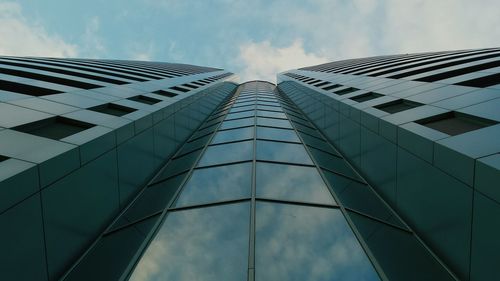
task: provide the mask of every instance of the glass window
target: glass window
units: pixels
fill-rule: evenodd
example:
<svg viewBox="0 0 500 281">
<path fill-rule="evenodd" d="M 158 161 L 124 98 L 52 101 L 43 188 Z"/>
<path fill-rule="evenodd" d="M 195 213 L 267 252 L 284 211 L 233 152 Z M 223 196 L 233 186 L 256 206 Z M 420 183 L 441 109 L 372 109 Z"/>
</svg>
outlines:
<svg viewBox="0 0 500 281">
<path fill-rule="evenodd" d="M 202 150 L 203 149 L 201 149 L 194 151 L 174 159 L 165 168 L 158 177 L 155 178 L 155 183 L 162 180 L 189 170 L 194 164 Z"/>
<path fill-rule="evenodd" d="M 306 133 L 313 136 L 318 136 L 320 139 L 320 137 L 317 131 L 316 130 L 311 128 L 307 126 L 305 126 L 296 122 L 294 122 L 295 128 L 299 131 Z"/>
<path fill-rule="evenodd" d="M 344 206 L 379 219 L 399 226 L 405 228 L 404 224 L 398 219 L 376 194 L 366 185 L 358 182 L 330 172 L 324 171 L 325 176 L 330 185 L 336 193 L 337 197 Z"/>
<path fill-rule="evenodd" d="M 230 113 L 234 113 L 244 111 L 251 110 L 255 109 L 255 106 L 253 105 L 249 106 L 245 106 L 237 107 L 230 108 L 232 109 L 228 112 Z"/>
<path fill-rule="evenodd" d="M 240 161 L 251 160 L 253 159 L 253 141 L 245 141 L 241 142 L 209 146 L 203 155 L 198 165 L 199 166 L 205 166 L 212 165 L 221 164 Z"/>
<path fill-rule="evenodd" d="M 270 106 L 262 105 L 257 105 L 257 109 L 265 110 L 274 111 L 282 112 L 282 109 L 279 107 Z"/>
<path fill-rule="evenodd" d="M 272 94 L 260 92 L 261 93 L 257 93 L 256 95 L 259 99 L 263 98 L 264 99 L 274 99 L 272 100 L 276 99 L 276 96 Z"/>
<path fill-rule="evenodd" d="M 254 118 L 252 117 L 250 118 L 239 119 L 235 120 L 225 121 L 221 124 L 220 129 L 228 129 L 241 127 L 254 125 Z"/>
<path fill-rule="evenodd" d="M 322 139 L 320 139 L 316 138 L 304 133 L 300 133 L 301 136 L 305 144 L 312 147 L 328 152 L 331 154 L 335 155 L 340 157 L 340 154 L 333 149 L 330 145 Z"/>
<path fill-rule="evenodd" d="M 264 97 L 260 96 L 258 99 L 259 101 L 268 102 L 278 102 L 278 99 L 270 97 Z"/>
<path fill-rule="evenodd" d="M 291 129 L 292 127 L 289 121 L 288 120 L 280 119 L 268 118 L 258 117 L 257 120 L 257 124 L 263 126 L 268 126 L 285 128 L 289 128 Z"/>
<path fill-rule="evenodd" d="M 227 142 L 242 140 L 253 138 L 254 132 L 254 127 L 247 127 L 243 128 L 229 130 L 219 131 L 215 134 L 213 141 L 212 139 L 212 144 L 222 143 Z"/>
<path fill-rule="evenodd" d="M 300 166 L 265 163 L 257 162 L 256 181 L 256 195 L 260 197 L 293 201 L 308 202 L 325 204 L 334 205 L 334 200 L 323 180 L 315 167 L 306 167 Z"/>
<path fill-rule="evenodd" d="M 314 148 L 310 147 L 309 149 L 319 166 L 329 170 L 335 172 L 342 174 L 355 179 L 361 179 L 352 168 L 348 164 L 344 159 L 334 156 L 330 154 Z"/>
<path fill-rule="evenodd" d="M 242 163 L 240 164 L 214 167 L 210 168 L 196 169 L 189 180 L 188 180 L 175 204 L 177 207 L 181 206 L 207 203 L 226 200 L 237 199 L 245 197 L 250 197 L 251 193 L 252 163 Z"/>
<path fill-rule="evenodd" d="M 201 129 L 200 129 L 196 132 L 195 132 L 191 138 L 192 139 L 194 139 L 207 134 L 211 133 L 216 129 L 219 124 L 219 123 L 205 127 Z"/>
<path fill-rule="evenodd" d="M 226 120 L 239 119 L 237 118 L 253 117 L 255 115 L 255 111 L 253 110 L 249 110 L 251 111 L 245 111 L 241 112 L 233 113 L 227 115 Z"/>
<path fill-rule="evenodd" d="M 258 116 L 266 117 L 279 118 L 283 119 L 287 119 L 286 115 L 285 114 L 281 112 L 277 112 L 267 111 L 260 110 L 256 112 Z"/>
<path fill-rule="evenodd" d="M 159 214 L 147 219 L 106 235 L 99 240 L 82 259 L 75 268 L 71 270 L 69 274 L 65 279 L 68 280 L 120 280 L 121 275 L 126 271 L 129 264 L 139 250 L 146 237 L 146 236 L 159 218 Z M 98 274 L 96 274 L 96 268 L 99 268 Z"/>
<path fill-rule="evenodd" d="M 275 102 L 259 101 L 258 102 L 259 105 L 272 106 L 278 106 L 279 108 L 280 104 L 277 101 Z"/>
<path fill-rule="evenodd" d="M 258 138 L 274 140 L 282 141 L 299 142 L 300 142 L 299 138 L 294 130 L 264 127 L 257 127 L 257 136 Z"/>
<path fill-rule="evenodd" d="M 245 106 L 254 105 L 255 103 L 255 101 L 240 101 L 242 102 L 237 101 L 234 105 L 234 107 Z"/>
<path fill-rule="evenodd" d="M 238 97 L 237 100 L 238 102 L 245 101 L 255 101 L 256 99 L 255 97 L 251 96 L 241 96 L 243 97 Z"/>
<path fill-rule="evenodd" d="M 224 120 L 225 116 L 226 115 L 221 115 L 223 116 L 219 116 L 215 118 L 213 118 L 208 121 L 204 124 L 203 123 L 203 127 L 207 127 L 218 123 Z"/>
<path fill-rule="evenodd" d="M 257 202 L 256 217 L 256 239 L 255 268 L 256 280 L 285 280 L 289 281 L 316 280 L 380 280 L 377 274 L 353 233 L 346 222 L 340 210 L 335 209 L 283 204 Z"/>
<path fill-rule="evenodd" d="M 178 153 L 179 156 L 193 151 L 204 147 L 207 143 L 209 139 L 211 136 L 211 134 L 210 134 L 188 142 L 183 145 L 181 149 Z"/>
<path fill-rule="evenodd" d="M 168 204 L 181 184 L 184 179 L 187 175 L 186 173 L 180 175 L 153 185 L 147 187 L 141 195 L 134 201 L 133 205 L 128 208 L 122 218 L 126 218 L 127 220 L 119 221 L 113 225 L 113 229 L 124 224 L 142 219 L 155 213 L 163 210 L 168 207 Z"/>
<path fill-rule="evenodd" d="M 447 271 L 444 267 L 440 265 L 424 247 L 411 232 L 404 231 L 353 212 L 348 211 L 349 216 L 355 225 L 377 261 L 380 264 L 389 280 L 456 280 Z M 415 270 L 415 265 L 419 265 L 417 270 Z"/>
<path fill-rule="evenodd" d="M 264 160 L 295 163 L 302 164 L 307 164 L 312 165 L 313 163 L 310 158 L 302 144 L 294 144 L 277 142 L 257 140 L 257 160 Z"/>
<path fill-rule="evenodd" d="M 130 280 L 174 280 L 181 281 L 204 280 L 213 281 L 226 280 L 246 280 L 248 267 L 249 221 L 249 203 L 241 203 L 178 211 L 170 213 L 133 271 Z"/>
</svg>

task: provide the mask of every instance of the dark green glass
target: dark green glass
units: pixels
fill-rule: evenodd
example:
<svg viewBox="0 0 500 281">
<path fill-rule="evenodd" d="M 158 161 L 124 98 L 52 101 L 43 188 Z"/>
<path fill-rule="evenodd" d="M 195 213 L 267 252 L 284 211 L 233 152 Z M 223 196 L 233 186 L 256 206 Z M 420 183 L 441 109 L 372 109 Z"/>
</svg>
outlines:
<svg viewBox="0 0 500 281">
<path fill-rule="evenodd" d="M 262 139 L 293 142 L 300 142 L 299 138 L 294 130 L 276 128 L 262 127 L 257 127 L 257 138 Z"/>
<path fill-rule="evenodd" d="M 281 162 L 285 162 L 301 164 L 306 164 L 311 165 L 313 164 L 303 145 L 299 144 L 282 143 L 278 142 L 257 140 L 257 160 L 265 160 Z"/>
<path fill-rule="evenodd" d="M 258 162 L 256 172 L 256 196 L 266 198 L 315 203 L 333 205 L 335 202 L 319 173 L 315 167 L 309 167 Z"/>
<path fill-rule="evenodd" d="M 369 260 L 341 213 L 338 209 L 321 208 L 283 204 L 258 202 L 256 212 L 255 280 L 286 280 L 290 281 L 317 280 L 323 281 L 332 280 L 381 280 Z"/>
<path fill-rule="evenodd" d="M 188 180 L 175 204 L 176 207 L 190 205 L 242 198 L 250 196 L 251 187 L 252 163 L 242 163 L 233 165 L 221 166 L 209 168 L 196 169 L 189 180 Z"/>
<path fill-rule="evenodd" d="M 292 127 L 289 121 L 287 120 L 282 119 L 266 118 L 262 117 L 258 117 L 257 120 L 257 125 L 264 126 L 276 127 L 283 128 L 289 128 L 291 129 Z"/>
<path fill-rule="evenodd" d="M 246 128 L 241 128 L 229 130 L 219 131 L 215 134 L 213 141 L 212 139 L 212 144 L 216 144 L 220 143 L 236 141 L 249 139 L 253 138 L 254 134 L 254 127 L 244 127 Z"/>
<path fill-rule="evenodd" d="M 208 281 L 231 280 L 246 280 L 248 267 L 249 219 L 250 203 L 239 203 L 173 212 L 168 215 L 164 223 L 133 271 L 130 280 L 174 280 L 181 281 L 204 280 Z"/>
<path fill-rule="evenodd" d="M 241 161 L 251 160 L 253 157 L 253 141 L 245 141 L 241 142 L 209 146 L 200 160 L 198 166 L 206 166 L 213 165 L 222 164 Z"/>
</svg>

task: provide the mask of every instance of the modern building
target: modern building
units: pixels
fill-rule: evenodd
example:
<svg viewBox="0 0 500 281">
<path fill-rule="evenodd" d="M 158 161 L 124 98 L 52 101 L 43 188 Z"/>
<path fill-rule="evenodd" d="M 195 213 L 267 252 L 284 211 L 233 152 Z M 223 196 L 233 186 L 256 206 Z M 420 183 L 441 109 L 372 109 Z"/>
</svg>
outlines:
<svg viewBox="0 0 500 281">
<path fill-rule="evenodd" d="M 3 280 L 460 280 L 500 280 L 500 70 L 500 48 L 375 57 L 341 61 L 278 73 L 278 86 L 261 80 L 236 84 L 234 74 L 219 69 L 177 64 L 106 60 L 0 57 L 0 246 L 0 272 Z"/>
</svg>

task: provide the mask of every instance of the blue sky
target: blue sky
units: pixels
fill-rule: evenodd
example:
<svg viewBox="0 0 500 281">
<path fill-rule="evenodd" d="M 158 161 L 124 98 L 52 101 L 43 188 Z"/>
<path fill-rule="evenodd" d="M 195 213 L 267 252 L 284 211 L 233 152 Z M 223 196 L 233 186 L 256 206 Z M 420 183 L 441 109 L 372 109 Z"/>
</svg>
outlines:
<svg viewBox="0 0 500 281">
<path fill-rule="evenodd" d="M 263 79 L 274 81 L 276 72 L 335 60 L 377 55 L 500 46 L 500 2 L 496 0 L 351 0 L 252 0 L 139 0 L 131 1 L 105 0 L 71 1 L 49 0 L 35 0 L 7 1 L 0 0 L 0 55 L 20 55 L 151 60 L 186 63 L 225 68 L 240 75 L 242 80 Z"/>
</svg>

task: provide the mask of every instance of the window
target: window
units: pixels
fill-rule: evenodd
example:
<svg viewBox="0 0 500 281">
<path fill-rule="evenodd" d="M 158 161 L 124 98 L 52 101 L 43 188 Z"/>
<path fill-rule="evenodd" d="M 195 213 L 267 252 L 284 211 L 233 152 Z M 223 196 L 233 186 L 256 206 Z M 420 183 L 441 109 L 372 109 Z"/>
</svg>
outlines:
<svg viewBox="0 0 500 281">
<path fill-rule="evenodd" d="M 404 111 L 421 106 L 422 104 L 406 100 L 400 99 L 398 100 L 382 104 L 374 107 L 375 108 L 386 112 L 392 114 L 399 112 Z"/>
<path fill-rule="evenodd" d="M 151 105 L 156 103 L 161 102 L 161 100 L 145 96 L 141 95 L 133 97 L 127 99 L 142 103 Z"/>
<path fill-rule="evenodd" d="M 90 128 L 94 127 L 96 125 L 76 120 L 58 116 L 26 124 L 12 128 L 14 130 L 52 139 L 59 140 L 64 138 L 75 134 Z"/>
<path fill-rule="evenodd" d="M 135 111 L 138 109 L 136 109 L 124 106 L 111 103 L 106 104 L 90 108 L 89 109 L 89 110 L 106 114 L 117 116 L 122 116 Z"/>
<path fill-rule="evenodd" d="M 496 121 L 486 119 L 457 112 L 449 112 L 447 113 L 438 115 L 416 121 L 415 122 L 427 127 L 428 127 L 452 136 L 483 128 L 489 126 L 497 124 Z"/>
</svg>

